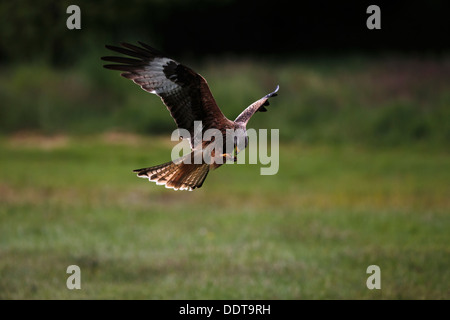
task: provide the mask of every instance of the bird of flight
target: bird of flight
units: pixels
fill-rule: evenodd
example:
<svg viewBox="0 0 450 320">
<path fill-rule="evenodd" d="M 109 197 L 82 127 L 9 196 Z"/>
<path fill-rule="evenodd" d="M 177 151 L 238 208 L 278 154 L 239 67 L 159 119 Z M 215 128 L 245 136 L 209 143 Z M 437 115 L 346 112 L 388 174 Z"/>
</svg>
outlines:
<svg viewBox="0 0 450 320">
<path fill-rule="evenodd" d="M 247 123 L 255 112 L 265 112 L 269 103 L 268 98 L 277 96 L 278 86 L 275 91 L 266 95 L 249 106 L 233 121 L 226 118 L 216 103 L 205 79 L 200 75 L 188 67 L 173 60 L 145 43 L 139 42 L 139 46 L 122 42 L 121 47 L 106 45 L 106 48 L 126 56 L 105 56 L 100 59 L 116 64 L 105 64 L 104 68 L 122 71 L 122 76 L 133 81 L 146 91 L 158 95 L 166 106 L 179 129 L 187 130 L 190 138 L 191 153 L 180 158 L 160 165 L 134 170 L 138 177 L 146 178 L 159 184 L 175 190 L 193 190 L 201 187 L 209 171 L 218 168 L 227 160 L 236 160 L 237 153 L 248 146 L 248 138 L 246 132 Z M 215 136 L 207 140 L 197 133 L 204 133 L 212 128 L 221 133 L 221 138 Z M 230 139 L 229 132 L 233 132 L 232 141 L 232 150 L 217 148 L 219 141 L 221 146 L 229 145 Z"/>
</svg>

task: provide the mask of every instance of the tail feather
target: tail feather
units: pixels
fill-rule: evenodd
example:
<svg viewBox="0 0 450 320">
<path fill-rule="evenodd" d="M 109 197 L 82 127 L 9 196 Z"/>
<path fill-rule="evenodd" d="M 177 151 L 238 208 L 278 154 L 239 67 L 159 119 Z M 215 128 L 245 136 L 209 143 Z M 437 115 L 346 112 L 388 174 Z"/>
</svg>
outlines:
<svg viewBox="0 0 450 320">
<path fill-rule="evenodd" d="M 172 188 L 175 190 L 187 190 L 191 191 L 202 186 L 204 181 L 206 178 L 209 171 L 209 165 L 205 163 L 201 164 L 195 164 L 175 163 L 171 161 L 163 164 L 151 167 L 134 170 L 134 172 L 137 172 L 137 177 L 146 178 L 157 183 L 157 184 L 164 185 L 168 188 Z"/>
<path fill-rule="evenodd" d="M 156 172 L 152 172 L 152 176 L 148 175 L 149 180 L 152 181 L 156 181 L 157 185 L 162 185 L 164 184 L 172 178 L 174 174 L 178 171 L 174 168 L 177 166 L 173 163 L 170 162 L 159 166 L 162 166 L 161 170 L 160 170 Z M 152 168 L 148 168 L 146 169 L 151 169 L 155 167 L 150 167 Z M 144 178 L 147 176 L 143 176 Z"/>
</svg>

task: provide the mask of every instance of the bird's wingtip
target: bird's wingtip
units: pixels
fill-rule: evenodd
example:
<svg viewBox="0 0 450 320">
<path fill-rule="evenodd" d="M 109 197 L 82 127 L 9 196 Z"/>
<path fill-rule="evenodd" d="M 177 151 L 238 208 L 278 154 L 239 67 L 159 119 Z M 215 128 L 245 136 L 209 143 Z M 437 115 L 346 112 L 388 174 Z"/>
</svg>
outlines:
<svg viewBox="0 0 450 320">
<path fill-rule="evenodd" d="M 277 96 L 277 92 L 279 91 L 279 86 L 278 84 L 276 88 L 271 94 L 270 92 L 267 96 L 266 94 L 266 98 L 268 98 Z"/>
</svg>

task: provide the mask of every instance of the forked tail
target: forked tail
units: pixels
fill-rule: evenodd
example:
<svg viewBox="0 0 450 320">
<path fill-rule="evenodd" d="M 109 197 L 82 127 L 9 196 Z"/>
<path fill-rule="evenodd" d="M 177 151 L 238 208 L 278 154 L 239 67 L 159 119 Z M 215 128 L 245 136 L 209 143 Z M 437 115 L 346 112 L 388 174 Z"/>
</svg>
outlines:
<svg viewBox="0 0 450 320">
<path fill-rule="evenodd" d="M 203 183 L 206 178 L 209 171 L 209 165 L 205 163 L 201 164 L 187 164 L 183 162 L 175 163 L 172 161 L 152 167 L 133 170 L 133 172 L 136 172 L 138 177 L 147 178 L 159 185 L 164 185 L 168 188 L 172 188 L 175 190 L 187 190 L 191 191 L 202 186 Z"/>
</svg>

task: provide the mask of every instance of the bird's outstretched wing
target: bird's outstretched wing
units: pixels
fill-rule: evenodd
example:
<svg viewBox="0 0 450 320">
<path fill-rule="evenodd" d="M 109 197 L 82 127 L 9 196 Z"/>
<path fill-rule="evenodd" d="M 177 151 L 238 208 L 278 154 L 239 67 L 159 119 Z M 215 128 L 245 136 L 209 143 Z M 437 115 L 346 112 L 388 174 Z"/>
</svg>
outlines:
<svg viewBox="0 0 450 320">
<path fill-rule="evenodd" d="M 145 43 L 139 42 L 141 47 L 123 42 L 121 47 L 107 45 L 106 48 L 130 57 L 105 56 L 101 60 L 117 63 L 104 65 L 104 68 L 123 71 L 122 76 L 133 81 L 143 89 L 160 97 L 179 128 L 188 130 L 191 135 L 191 147 L 194 148 L 194 121 L 202 121 L 203 132 L 211 128 L 222 128 L 224 122 L 231 122 L 223 114 L 216 103 L 205 79 L 191 69 L 175 61 Z"/>
<path fill-rule="evenodd" d="M 247 124 L 247 123 L 253 115 L 255 113 L 259 111 L 260 112 L 266 112 L 267 110 L 265 107 L 269 105 L 269 103 L 268 99 L 272 97 L 276 97 L 279 89 L 279 86 L 277 86 L 274 92 L 268 94 L 262 98 L 256 101 L 246 108 L 235 120 L 236 123 L 241 123 L 245 125 Z"/>
</svg>

